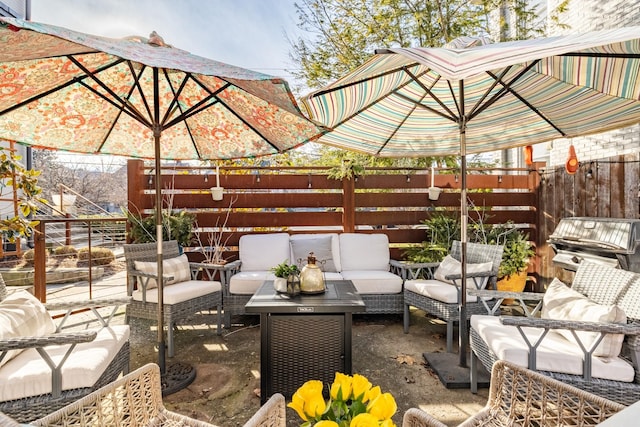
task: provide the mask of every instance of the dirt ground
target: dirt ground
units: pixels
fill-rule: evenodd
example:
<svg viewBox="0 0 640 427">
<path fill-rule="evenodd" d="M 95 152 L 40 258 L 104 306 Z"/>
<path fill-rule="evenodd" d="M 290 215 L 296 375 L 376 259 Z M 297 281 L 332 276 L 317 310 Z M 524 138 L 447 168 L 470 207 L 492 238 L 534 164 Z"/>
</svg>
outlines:
<svg viewBox="0 0 640 427">
<path fill-rule="evenodd" d="M 359 373 L 367 377 L 373 385 L 379 385 L 383 392 L 392 392 L 399 408 L 393 419 L 399 427 L 402 422 L 402 415 L 409 407 L 419 407 L 448 425 L 456 425 L 482 408 L 487 400 L 488 390 L 482 388 L 476 396 L 467 389 L 447 390 L 424 362 L 422 352 L 444 352 L 445 324 L 425 316 L 424 312 L 416 310 L 412 314 L 412 322 L 409 335 L 402 332 L 402 317 L 398 315 L 355 315 L 353 329 L 353 373 Z M 189 387 L 164 398 L 165 404 L 170 410 L 221 426 L 242 426 L 260 406 L 259 390 L 260 386 L 260 329 L 258 316 L 245 316 L 234 318 L 235 325 L 220 336 L 215 334 L 214 315 L 201 315 L 195 325 L 183 325 L 175 332 L 176 346 L 176 357 L 167 361 L 169 365 L 174 361 L 186 362 L 196 367 L 198 377 Z M 132 347 L 131 369 L 157 361 L 155 328 L 153 322 L 132 319 Z M 292 410 L 287 409 L 287 425 L 296 426 L 302 422 Z"/>
</svg>

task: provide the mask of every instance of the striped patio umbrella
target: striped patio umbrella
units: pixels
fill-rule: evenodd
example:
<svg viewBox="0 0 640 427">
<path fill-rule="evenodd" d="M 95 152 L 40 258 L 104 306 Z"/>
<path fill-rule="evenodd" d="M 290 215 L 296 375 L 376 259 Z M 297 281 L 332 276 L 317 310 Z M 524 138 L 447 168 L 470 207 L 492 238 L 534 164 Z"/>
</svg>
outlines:
<svg viewBox="0 0 640 427">
<path fill-rule="evenodd" d="M 470 38 L 457 39 L 451 48 L 393 48 L 380 50 L 367 62 L 352 72 L 324 88 L 308 95 L 302 100 L 309 116 L 332 129 L 316 141 L 332 146 L 379 156 L 392 157 L 460 155 L 462 169 L 461 213 L 463 234 L 461 319 L 465 319 L 466 287 L 466 154 L 491 151 L 533 144 L 561 137 L 573 137 L 606 131 L 640 122 L 640 26 L 613 30 L 539 39 L 491 44 Z M 466 324 L 460 321 L 460 365 L 466 365 Z"/>
</svg>

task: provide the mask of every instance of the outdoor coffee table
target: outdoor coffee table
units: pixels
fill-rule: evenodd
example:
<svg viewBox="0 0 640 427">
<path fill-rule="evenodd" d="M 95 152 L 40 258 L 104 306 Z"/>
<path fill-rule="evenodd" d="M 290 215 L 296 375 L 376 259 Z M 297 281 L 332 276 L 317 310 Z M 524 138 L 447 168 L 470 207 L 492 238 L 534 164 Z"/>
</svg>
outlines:
<svg viewBox="0 0 640 427">
<path fill-rule="evenodd" d="M 327 281 L 326 293 L 311 295 L 302 294 L 293 298 L 278 293 L 274 290 L 273 281 L 266 281 L 256 292 L 245 306 L 246 313 L 260 313 L 261 341 L 261 402 L 265 403 L 269 396 L 278 391 L 288 398 L 305 382 L 312 379 L 319 380 L 325 383 L 332 383 L 336 372 L 350 374 L 352 367 L 352 312 L 365 312 L 365 305 L 351 281 Z"/>
</svg>

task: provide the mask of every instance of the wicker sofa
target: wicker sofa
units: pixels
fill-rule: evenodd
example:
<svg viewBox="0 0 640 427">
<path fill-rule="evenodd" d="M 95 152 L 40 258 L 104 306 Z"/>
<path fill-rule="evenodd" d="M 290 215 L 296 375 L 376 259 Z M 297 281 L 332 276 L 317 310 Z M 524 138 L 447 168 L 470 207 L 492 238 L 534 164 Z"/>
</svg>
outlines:
<svg viewBox="0 0 640 427">
<path fill-rule="evenodd" d="M 175 353 L 174 342 L 174 329 L 178 321 L 188 319 L 196 313 L 206 310 L 217 309 L 217 334 L 221 334 L 222 291 L 220 281 L 194 280 L 202 269 L 211 267 L 198 263 L 189 263 L 186 255 L 181 255 L 177 241 L 173 240 L 163 242 L 163 274 L 164 278 L 163 307 L 164 322 L 167 329 L 168 356 L 173 357 Z M 157 274 L 157 243 L 142 243 L 124 245 L 127 273 L 127 294 L 133 298 L 131 302 L 127 307 L 126 316 L 128 324 L 129 318 L 134 317 L 153 320 L 158 318 L 158 289 L 155 285 Z"/>
<path fill-rule="evenodd" d="M 76 400 L 113 381 L 122 373 L 127 373 L 129 369 L 129 325 L 109 325 L 109 321 L 118 307 L 129 302 L 129 298 L 101 299 L 44 305 L 26 290 L 6 290 L 4 282 L 0 276 L 0 411 L 21 423 L 25 423 L 43 416 Z M 99 327 L 83 325 L 83 330 L 73 332 L 66 326 L 74 321 L 70 311 L 84 309 L 94 312 Z M 63 315 L 60 322 L 54 322 L 51 313 Z M 99 307 L 109 310 L 111 315 L 105 317 Z"/>
<path fill-rule="evenodd" d="M 486 406 L 477 414 L 466 420 L 458 426 L 550 426 L 590 426 L 597 425 L 621 410 L 624 406 L 576 388 L 538 373 L 505 361 L 501 361 L 493 365 L 489 397 Z M 404 414 L 402 427 L 444 427 L 447 426 L 419 408 L 411 408 Z"/>
<path fill-rule="evenodd" d="M 475 373 L 478 366 L 478 359 L 488 370 L 498 360 L 508 360 L 589 392 L 626 405 L 632 404 L 640 399 L 640 274 L 584 261 L 579 265 L 570 288 L 556 280 L 548 286 L 546 292 L 537 296 L 543 300 L 541 318 L 534 317 L 504 316 L 498 317 L 482 315 L 472 316 L 470 333 L 472 354 L 471 360 L 472 392 L 477 390 Z"/>
<path fill-rule="evenodd" d="M 325 233 L 303 234 L 272 233 L 241 236 L 239 243 L 239 260 L 226 265 L 223 300 L 225 319 L 225 325 L 229 325 L 231 315 L 245 314 L 244 306 L 262 283 L 275 278 L 270 269 L 284 261 L 305 265 L 308 252 L 313 251 L 318 260 L 327 280 L 351 280 L 365 303 L 367 313 L 402 313 L 403 303 L 403 280 L 399 271 L 401 264 L 390 259 L 389 244 L 388 238 L 385 234 L 347 233 Z"/>
<path fill-rule="evenodd" d="M 136 370 L 112 383 L 57 411 L 35 421 L 34 426 L 63 426 L 67 427 L 92 425 L 99 426 L 178 426 L 213 427 L 214 425 L 167 410 L 162 400 L 160 371 L 158 365 L 150 363 Z M 286 427 L 285 399 L 281 394 L 274 394 L 249 420 L 243 427 Z"/>
</svg>

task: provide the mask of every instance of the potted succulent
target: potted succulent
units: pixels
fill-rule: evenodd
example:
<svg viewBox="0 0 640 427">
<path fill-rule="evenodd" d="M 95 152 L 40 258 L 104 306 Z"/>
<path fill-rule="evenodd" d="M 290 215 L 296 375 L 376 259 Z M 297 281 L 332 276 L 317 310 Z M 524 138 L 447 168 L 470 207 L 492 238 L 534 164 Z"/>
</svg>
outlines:
<svg viewBox="0 0 640 427">
<path fill-rule="evenodd" d="M 287 281 L 291 275 L 298 276 L 300 272 L 298 266 L 294 264 L 289 264 L 286 260 L 271 269 L 271 270 L 277 278 L 274 281 L 274 287 L 277 292 L 287 292 Z"/>
<path fill-rule="evenodd" d="M 530 260 L 535 254 L 528 235 L 515 228 L 505 236 L 502 260 L 499 269 L 497 287 L 499 290 L 519 292 L 523 291 L 526 283 L 527 273 Z"/>
</svg>

